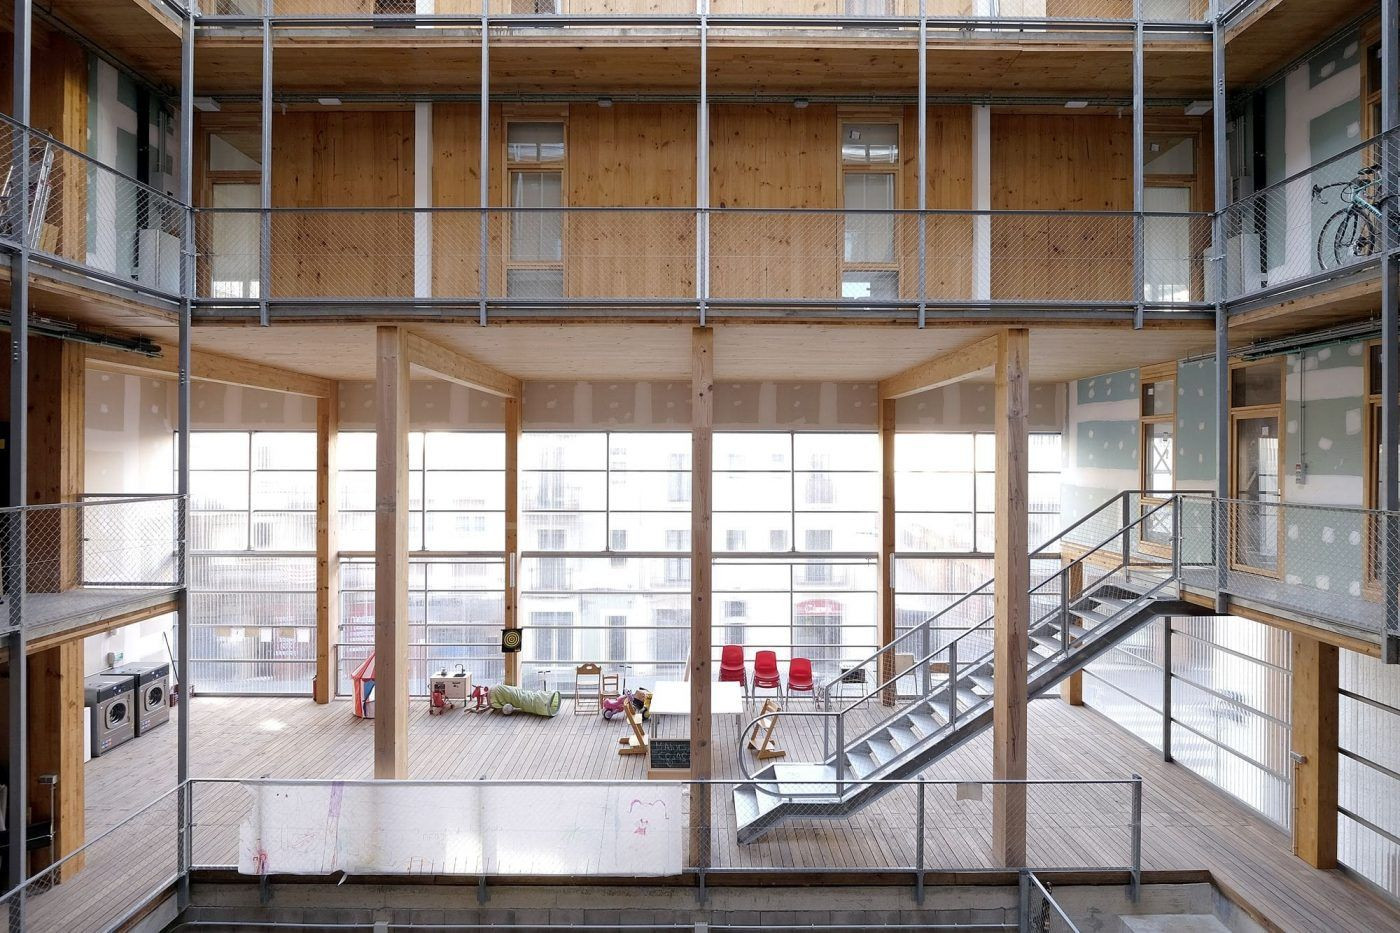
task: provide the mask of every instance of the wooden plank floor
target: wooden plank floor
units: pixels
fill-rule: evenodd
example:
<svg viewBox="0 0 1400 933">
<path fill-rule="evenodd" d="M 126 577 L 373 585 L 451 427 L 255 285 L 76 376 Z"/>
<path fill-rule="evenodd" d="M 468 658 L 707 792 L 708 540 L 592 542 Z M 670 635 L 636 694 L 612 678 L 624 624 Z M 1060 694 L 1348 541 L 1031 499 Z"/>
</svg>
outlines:
<svg viewBox="0 0 1400 933">
<path fill-rule="evenodd" d="M 1107 779 L 1141 773 L 1144 778 L 1144 870 L 1208 870 L 1224 888 L 1284 930 L 1400 930 L 1400 911 L 1341 873 L 1316 871 L 1291 855 L 1287 836 L 1179 765 L 1164 764 L 1153 750 L 1091 710 L 1042 699 L 1031 704 L 1031 776 L 1040 779 Z M 420 701 L 411 710 L 410 776 L 425 779 L 556 779 L 641 780 L 643 762 L 614 753 L 626 725 L 571 714 L 568 701 L 557 718 L 452 713 L 434 718 Z M 369 778 L 373 724 L 353 718 L 347 701 L 319 707 L 304 699 L 195 698 L 191 723 L 192 776 L 199 778 Z M 736 868 L 751 866 L 857 868 L 903 867 L 914 864 L 916 841 L 912 816 L 916 791 L 899 789 L 849 819 L 790 823 L 751 845 L 735 845 L 731 795 L 713 793 L 711 859 L 716 866 Z M 1028 802 L 1030 859 L 1039 866 L 1092 867 L 1126 865 L 1130 798 L 1127 787 L 1058 786 L 1033 788 Z M 88 830 L 90 839 L 174 784 L 175 727 L 172 723 L 87 765 Z M 954 785 L 930 785 L 926 791 L 925 852 L 929 869 L 989 868 L 990 795 L 960 801 Z M 231 785 L 201 785 L 196 792 L 196 864 L 231 864 L 247 800 L 241 788 Z M 925 772 L 928 780 L 975 781 L 990 776 L 990 735 L 983 734 Z M 822 738 L 816 719 L 791 718 L 780 726 L 779 741 L 794 762 L 820 759 Z M 716 717 L 716 776 L 742 779 L 735 719 Z"/>
</svg>

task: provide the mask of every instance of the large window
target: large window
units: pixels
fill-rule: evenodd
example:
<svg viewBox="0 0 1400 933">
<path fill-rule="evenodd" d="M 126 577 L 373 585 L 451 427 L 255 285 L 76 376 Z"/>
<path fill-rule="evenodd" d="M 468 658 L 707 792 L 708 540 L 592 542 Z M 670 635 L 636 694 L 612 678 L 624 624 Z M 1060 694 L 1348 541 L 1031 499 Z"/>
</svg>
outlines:
<svg viewBox="0 0 1400 933">
<path fill-rule="evenodd" d="M 1143 544 L 1162 553 L 1171 546 L 1172 528 L 1170 509 L 1159 508 L 1168 500 L 1159 494 L 1172 491 L 1175 485 L 1175 441 L 1176 368 L 1173 364 L 1142 368 L 1140 376 L 1142 388 L 1140 399 L 1140 484 L 1145 493 L 1140 504 L 1145 520 L 1139 527 L 1139 535 Z"/>
<path fill-rule="evenodd" d="M 410 691 L 426 693 L 426 680 L 433 672 L 462 665 L 479 682 L 499 682 L 505 672 L 498 642 L 504 617 L 506 562 L 504 552 L 504 434 L 500 432 L 411 432 L 409 436 L 409 581 Z M 375 434 L 369 432 L 344 432 L 338 438 L 341 572 L 341 629 L 334 652 L 340 692 L 349 692 L 349 676 L 372 651 L 375 610 L 374 577 Z"/>
<path fill-rule="evenodd" d="M 563 239 L 564 215 L 559 209 L 564 205 L 565 125 L 562 121 L 513 121 L 507 123 L 506 157 L 509 205 L 516 209 L 509 214 L 509 247 L 506 282 L 508 296 L 530 298 L 562 297 L 563 293 L 564 268 Z"/>
<path fill-rule="evenodd" d="M 995 435 L 990 433 L 896 434 L 895 438 L 896 528 L 895 598 L 897 635 L 938 613 L 991 578 L 995 507 Z M 1032 549 L 1041 546 L 1060 530 L 1061 435 L 1035 432 L 1029 438 L 1029 539 Z M 994 597 L 990 589 L 961 603 L 940 622 L 930 648 L 952 639 L 958 632 L 991 616 Z M 1057 553 L 1032 562 L 1032 583 L 1039 582 L 1060 569 Z M 1051 584 L 1038 593 L 1031 609 L 1035 618 L 1056 599 L 1059 591 Z"/>
<path fill-rule="evenodd" d="M 690 527 L 690 436 L 686 433 L 529 433 L 521 437 L 520 619 L 526 629 L 521 660 L 527 685 L 569 683 L 578 664 L 595 661 L 647 682 L 681 676 L 689 645 Z"/>
<path fill-rule="evenodd" d="M 1400 897 L 1400 737 L 1400 675 L 1395 667 L 1368 656 L 1345 650 L 1340 652 L 1338 835 L 1338 860 L 1388 892 L 1393 897 Z"/>
<path fill-rule="evenodd" d="M 1236 365 L 1230 371 L 1231 449 L 1231 494 L 1237 501 L 1231 523 L 1231 561 L 1236 568 L 1272 575 L 1278 575 L 1282 538 L 1280 515 L 1282 496 L 1280 469 L 1282 450 L 1280 423 L 1283 394 L 1283 362 L 1280 358 L 1264 362 Z"/>
<path fill-rule="evenodd" d="M 890 300 L 899 296 L 895 214 L 899 161 L 899 124 L 895 122 L 842 122 L 841 152 L 843 204 L 845 209 L 842 281 L 842 298 Z"/>
<path fill-rule="evenodd" d="M 876 599 L 880 495 L 880 451 L 877 434 L 835 433 L 718 433 L 714 441 L 714 601 L 724 611 L 715 628 L 715 658 L 722 644 L 742 644 L 751 663 L 757 650 L 774 650 L 783 661 L 795 656 L 809 658 L 819 676 L 829 677 L 872 653 L 877 640 Z"/>
<path fill-rule="evenodd" d="M 300 432 L 193 432 L 191 438 L 190 598 L 192 629 L 192 680 L 206 693 L 309 693 L 315 660 L 315 434 Z"/>
</svg>

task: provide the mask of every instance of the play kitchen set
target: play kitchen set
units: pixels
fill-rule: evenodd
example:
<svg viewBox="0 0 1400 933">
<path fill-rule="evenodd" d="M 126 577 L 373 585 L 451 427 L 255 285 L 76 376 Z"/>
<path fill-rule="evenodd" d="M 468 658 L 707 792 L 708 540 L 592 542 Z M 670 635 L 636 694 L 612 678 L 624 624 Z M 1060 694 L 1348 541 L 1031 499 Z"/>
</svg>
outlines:
<svg viewBox="0 0 1400 933">
<path fill-rule="evenodd" d="M 170 664 L 166 662 L 136 662 L 116 666 L 106 671 L 85 678 L 85 703 L 88 713 L 90 757 L 100 757 L 126 742 L 145 735 L 169 720 L 173 696 L 170 687 Z"/>
</svg>

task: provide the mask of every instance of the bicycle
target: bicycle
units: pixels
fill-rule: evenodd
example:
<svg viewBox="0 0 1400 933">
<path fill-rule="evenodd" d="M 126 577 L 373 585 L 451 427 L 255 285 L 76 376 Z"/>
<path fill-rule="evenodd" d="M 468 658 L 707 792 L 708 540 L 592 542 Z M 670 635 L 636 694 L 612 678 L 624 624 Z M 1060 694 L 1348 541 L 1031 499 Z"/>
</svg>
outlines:
<svg viewBox="0 0 1400 933">
<path fill-rule="evenodd" d="M 1379 252 L 1382 244 L 1382 226 L 1387 202 L 1395 198 L 1395 194 L 1383 195 L 1372 201 L 1373 190 L 1379 191 L 1379 165 L 1373 165 L 1363 169 L 1350 181 L 1313 186 L 1313 200 L 1322 203 L 1324 191 L 1340 187 L 1340 199 L 1344 206 L 1328 217 L 1322 226 L 1316 246 L 1319 269 L 1325 271 L 1347 265 Z"/>
</svg>

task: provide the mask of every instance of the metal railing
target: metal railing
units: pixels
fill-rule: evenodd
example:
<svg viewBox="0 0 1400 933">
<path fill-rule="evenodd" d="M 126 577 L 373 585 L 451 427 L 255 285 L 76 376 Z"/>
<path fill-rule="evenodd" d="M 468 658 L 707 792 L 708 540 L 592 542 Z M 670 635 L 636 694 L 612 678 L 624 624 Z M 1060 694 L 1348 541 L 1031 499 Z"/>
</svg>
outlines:
<svg viewBox="0 0 1400 933">
<path fill-rule="evenodd" d="M 1048 885 L 1031 870 L 1021 872 L 1018 916 L 1020 933 L 1079 933 L 1079 927 L 1075 925 L 1063 908 L 1054 898 Z"/>
<path fill-rule="evenodd" d="M 50 930 L 96 933 L 121 929 L 163 897 L 186 871 L 181 859 L 185 787 L 169 789 L 88 843 L 41 871 L 0 897 L 0 916 L 4 917 L 9 933 Z"/>
<path fill-rule="evenodd" d="M 17 573 L 4 574 L 3 595 L 9 607 L 9 623 L 22 622 L 30 638 L 55 634 L 80 621 L 108 616 L 125 607 L 159 601 L 183 585 L 184 498 L 174 495 L 148 496 L 85 497 L 82 501 L 0 509 L 0 544 L 7 566 L 14 566 L 23 553 L 24 586 L 21 592 Z"/>
<path fill-rule="evenodd" d="M 638 21 L 675 19 L 692 26 L 703 12 L 717 26 L 729 18 L 754 18 L 770 24 L 852 20 L 867 24 L 917 22 L 922 10 L 918 0 L 685 0 L 485 0 L 485 12 L 494 19 L 514 24 L 549 25 L 552 20 L 626 19 Z M 1020 28 L 1031 25 L 1092 28 L 1136 22 L 1135 0 L 923 0 L 922 11 L 932 24 L 985 28 Z M 406 25 L 439 22 L 458 24 L 483 13 L 482 0 L 272 0 L 271 16 L 279 22 L 296 24 L 382 22 Z M 1201 25 L 1211 18 L 1210 0 L 1142 0 L 1141 17 L 1145 23 Z M 203 25 L 249 25 L 263 17 L 265 0 L 200 0 Z"/>
<path fill-rule="evenodd" d="M 925 872 L 1002 872 L 1027 867 L 1040 871 L 1096 871 L 1138 878 L 1141 870 L 1141 777 L 1111 779 L 1013 781 L 933 779 L 876 782 L 887 789 L 875 802 L 835 824 L 814 807 L 810 819 L 799 815 L 789 829 L 748 844 L 738 842 L 733 790 L 748 786 L 747 781 L 531 781 L 497 780 L 457 781 L 197 780 L 191 781 L 191 865 L 197 869 L 231 869 L 274 875 L 290 870 L 310 874 L 355 873 L 462 875 L 476 877 L 555 874 L 580 879 L 636 877 L 638 872 L 697 878 L 718 874 L 805 875 L 829 873 L 909 876 L 918 890 Z M 445 839 L 457 839 L 463 844 L 436 848 L 431 840 L 411 844 L 419 861 L 381 867 L 365 862 L 363 852 L 337 852 L 335 837 L 322 849 L 313 840 L 298 868 L 290 869 L 289 851 L 250 850 L 243 841 L 259 839 L 256 819 L 278 819 L 256 803 L 270 793 L 300 794 L 301 808 L 314 813 L 323 798 L 339 800 L 341 818 L 352 816 L 357 805 L 429 807 L 433 800 L 479 794 L 492 798 L 491 809 L 502 813 L 545 812 L 558 803 L 604 817 L 612 800 L 672 794 L 684 807 L 661 806 L 649 819 L 649 833 L 675 833 L 671 868 L 642 867 L 561 853 L 548 860 L 530 854 L 558 849 L 548 827 L 525 839 L 511 826 L 442 827 Z M 994 847 L 992 808 L 997 787 L 1023 787 L 1026 798 L 1026 866 L 1003 866 Z M 376 842 L 386 852 L 401 853 L 412 827 L 385 824 Z M 499 833 L 515 833 L 513 845 L 506 846 Z M 269 857 L 250 865 L 252 851 Z M 455 805 L 440 815 L 451 823 Z M 856 844 L 862 838 L 879 844 Z"/>
<path fill-rule="evenodd" d="M 1297 174 L 1262 189 L 1230 205 L 1224 212 L 1225 299 L 1233 301 L 1334 276 L 1379 260 L 1383 252 L 1385 204 L 1400 195 L 1393 186 L 1400 177 L 1400 130 L 1392 130 L 1346 150 Z M 1392 232 L 1393 242 L 1400 242 L 1400 220 Z"/>
<path fill-rule="evenodd" d="M 189 212 L 177 199 L 108 166 L 40 132 L 0 114 L 0 171 L 5 175 L 0 190 L 0 237 L 15 245 L 21 239 L 15 219 L 19 216 L 20 152 L 28 152 L 30 213 L 25 243 L 51 265 L 72 268 L 161 297 L 177 298 L 181 290 L 181 251 Z"/>
<path fill-rule="evenodd" d="M 1400 536 L 1400 513 L 1369 509 L 1299 504 L 1267 499 L 1224 499 L 1187 493 L 1182 495 L 1182 548 L 1188 559 L 1181 582 L 1186 589 L 1205 594 L 1222 593 L 1241 602 L 1380 635 L 1400 634 L 1387 629 L 1382 581 L 1400 581 L 1400 550 L 1386 546 L 1387 536 Z"/>
<path fill-rule="evenodd" d="M 259 210 L 202 210 L 197 213 L 198 295 L 213 304 L 254 305 L 261 301 L 486 300 L 502 306 L 554 307 L 564 303 L 688 308 L 698 301 L 697 282 L 703 284 L 710 307 L 780 306 L 949 307 L 1028 305 L 1051 308 L 1145 308 L 1166 311 L 1207 308 L 1206 267 L 1211 225 L 1209 214 L 1046 211 L 857 211 L 641 208 L 504 209 L 276 208 L 269 215 L 270 242 Z M 1133 283 L 1136 237 L 1146 238 L 1142 282 Z M 261 279 L 264 260 L 271 272 L 266 289 Z M 707 231 L 701 251 L 697 231 Z"/>
</svg>

